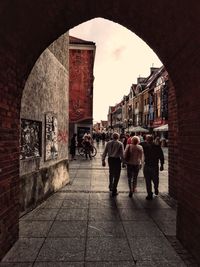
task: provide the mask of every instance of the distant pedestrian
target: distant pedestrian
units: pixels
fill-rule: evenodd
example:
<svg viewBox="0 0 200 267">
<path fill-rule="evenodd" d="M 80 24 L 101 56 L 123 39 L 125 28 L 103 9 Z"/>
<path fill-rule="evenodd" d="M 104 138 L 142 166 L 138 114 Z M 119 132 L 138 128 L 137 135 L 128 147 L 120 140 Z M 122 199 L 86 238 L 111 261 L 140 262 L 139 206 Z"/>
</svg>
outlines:
<svg viewBox="0 0 200 267">
<path fill-rule="evenodd" d="M 139 137 L 140 141 L 141 144 L 144 140 L 143 137 L 141 133 L 138 133 L 137 136 Z"/>
<path fill-rule="evenodd" d="M 119 141 L 119 134 L 115 132 L 112 137 L 114 139 L 107 142 L 104 151 L 102 155 L 102 166 L 106 166 L 105 159 L 108 154 L 109 175 L 109 188 L 111 192 L 112 190 L 112 195 L 113 197 L 117 195 L 118 194 L 117 191 L 118 182 L 120 177 L 121 169 L 121 162 L 123 159 L 124 150 L 122 142 Z"/>
<path fill-rule="evenodd" d="M 154 141 L 155 144 L 161 146 L 161 144 L 160 137 L 157 136 Z"/>
<path fill-rule="evenodd" d="M 123 141 L 124 149 L 126 148 L 127 142 L 130 136 L 128 132 L 127 134 L 126 132 L 125 137 Z"/>
<path fill-rule="evenodd" d="M 71 160 L 76 160 L 75 156 L 76 154 L 76 148 L 77 142 L 76 137 L 77 139 L 77 135 L 78 134 L 74 133 L 72 138 L 71 139 L 70 144 L 70 148 Z"/>
<path fill-rule="evenodd" d="M 138 136 L 133 136 L 132 139 L 132 143 L 126 146 L 126 148 L 124 153 L 124 157 L 125 161 L 127 158 L 127 173 L 129 189 L 129 197 L 132 197 L 133 194 L 136 190 L 137 184 L 137 180 L 138 174 L 143 162 L 144 157 L 143 153 L 143 149 L 141 145 L 139 145 L 140 140 Z"/>
<path fill-rule="evenodd" d="M 143 134 L 143 140 L 139 142 L 141 143 L 139 143 L 143 148 L 143 144 L 144 146 L 146 143 L 146 134 Z"/>
<path fill-rule="evenodd" d="M 104 132 L 102 132 L 101 136 L 103 147 L 105 145 L 106 135 L 106 133 Z"/>
<path fill-rule="evenodd" d="M 96 140 L 97 146 L 99 146 L 100 138 L 100 133 L 98 131 L 96 134 Z"/>
<path fill-rule="evenodd" d="M 146 183 L 147 196 L 146 199 L 150 201 L 153 197 L 152 188 L 152 180 L 154 185 L 155 195 L 158 195 L 159 191 L 158 189 L 159 185 L 159 160 L 160 162 L 160 171 L 163 171 L 164 167 L 164 155 L 161 146 L 157 145 L 153 143 L 153 136 L 151 135 L 147 135 L 146 137 L 146 141 L 143 145 L 144 153 L 144 162 L 145 160 L 144 169 L 144 175 Z"/>
<path fill-rule="evenodd" d="M 127 144 L 131 144 L 132 142 L 132 137 L 136 135 L 135 134 L 134 132 L 131 132 L 129 137 L 127 141 Z"/>
<path fill-rule="evenodd" d="M 91 161 L 92 158 L 91 154 L 92 150 L 92 140 L 91 136 L 87 136 L 87 135 L 83 138 L 82 145 L 84 149 L 85 154 L 85 158 L 88 159 L 88 155 Z"/>
</svg>

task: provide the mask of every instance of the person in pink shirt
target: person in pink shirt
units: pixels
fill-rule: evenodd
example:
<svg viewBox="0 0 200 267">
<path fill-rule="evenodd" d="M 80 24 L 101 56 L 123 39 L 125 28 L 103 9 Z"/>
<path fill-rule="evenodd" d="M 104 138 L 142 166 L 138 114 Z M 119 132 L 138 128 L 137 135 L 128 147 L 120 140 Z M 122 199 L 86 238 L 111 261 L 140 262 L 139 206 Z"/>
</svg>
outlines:
<svg viewBox="0 0 200 267">
<path fill-rule="evenodd" d="M 130 136 L 127 141 L 127 144 L 131 144 L 132 142 L 132 137 L 136 135 L 134 134 L 136 133 L 132 132 L 131 131 Z"/>
<path fill-rule="evenodd" d="M 137 183 L 137 179 L 139 171 L 142 165 L 144 160 L 143 148 L 140 144 L 139 146 L 140 140 L 138 136 L 133 136 L 131 140 L 132 142 L 131 144 L 127 145 L 125 150 L 124 153 L 124 158 L 127 164 L 127 173 L 129 189 L 129 197 L 133 197 L 132 196 L 136 189 Z"/>
</svg>

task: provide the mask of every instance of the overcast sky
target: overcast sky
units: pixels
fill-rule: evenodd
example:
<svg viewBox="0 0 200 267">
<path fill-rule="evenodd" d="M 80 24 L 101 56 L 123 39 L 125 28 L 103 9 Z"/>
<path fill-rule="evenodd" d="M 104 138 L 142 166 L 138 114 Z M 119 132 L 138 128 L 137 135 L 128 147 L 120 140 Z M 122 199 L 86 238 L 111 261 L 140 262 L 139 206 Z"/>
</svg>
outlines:
<svg viewBox="0 0 200 267">
<path fill-rule="evenodd" d="M 96 44 L 96 51 L 94 69 L 94 74 L 95 78 L 94 83 L 93 108 L 93 114 L 94 122 L 102 120 L 107 120 L 108 108 L 118 103 L 122 100 L 123 96 L 129 93 L 131 85 L 137 82 L 137 77 L 147 77 L 150 73 L 150 66 L 158 67 L 162 66 L 162 63 L 153 51 L 145 42 L 132 32 L 126 28 L 116 23 L 101 18 L 97 18 L 79 25 L 70 30 L 70 35 L 74 36 L 83 40 L 92 41 Z"/>
</svg>

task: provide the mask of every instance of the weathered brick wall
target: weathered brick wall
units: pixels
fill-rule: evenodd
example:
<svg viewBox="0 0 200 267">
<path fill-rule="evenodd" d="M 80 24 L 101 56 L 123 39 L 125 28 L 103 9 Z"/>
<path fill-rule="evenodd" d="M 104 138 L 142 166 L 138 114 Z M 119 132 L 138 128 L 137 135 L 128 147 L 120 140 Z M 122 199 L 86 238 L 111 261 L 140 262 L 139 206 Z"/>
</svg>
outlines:
<svg viewBox="0 0 200 267">
<path fill-rule="evenodd" d="M 12 52 L 15 52 L 10 50 L 7 42 L 3 43 L 3 39 L 0 46 L 0 257 L 5 254 L 17 239 L 18 235 L 19 199 L 19 112 L 20 102 L 18 96 L 20 99 L 20 92 L 18 92 L 18 86 L 16 72 L 16 60 L 13 56 Z M 2 47 L 4 43 L 5 47 Z"/>
<path fill-rule="evenodd" d="M 75 49 L 69 49 L 69 64 L 70 68 L 69 73 L 70 73 L 69 94 L 69 117 L 70 121 L 74 122 L 92 118 L 93 96 L 93 71 L 94 55 L 94 51 L 85 49 L 81 50 Z"/>
<path fill-rule="evenodd" d="M 21 118 L 31 120 L 42 122 L 42 142 L 41 157 L 33 157 L 21 160 L 20 161 L 20 206 L 21 212 L 25 212 L 29 209 L 34 207 L 50 194 L 61 188 L 64 185 L 69 182 L 68 167 L 67 161 L 68 157 L 68 81 L 69 83 L 68 76 L 68 47 L 69 37 L 67 32 L 57 40 L 48 48 L 44 51 L 37 61 L 31 72 L 24 88 L 21 104 Z M 46 161 L 45 158 L 45 148 L 46 144 L 45 139 L 45 113 L 50 112 L 57 116 L 58 124 L 58 158 Z"/>
<path fill-rule="evenodd" d="M 178 185 L 179 187 L 178 178 L 179 178 L 178 173 L 178 142 L 177 144 L 178 136 L 178 131 L 177 102 L 175 93 L 175 89 L 173 85 L 171 80 L 170 79 L 168 84 L 169 88 L 168 95 L 169 103 L 168 107 L 169 121 L 169 137 L 168 154 L 169 152 L 168 159 L 169 166 L 168 173 L 169 180 L 168 185 L 169 189 L 169 193 L 173 198 L 177 199 L 178 195 Z"/>
<path fill-rule="evenodd" d="M 178 177 L 179 181 L 178 192 L 177 230 L 177 236 L 187 249 L 191 251 L 196 257 L 200 263 L 200 205 L 200 146 L 200 107 L 199 103 L 200 94 L 200 90 L 198 82 L 195 78 L 199 77 L 199 67 L 195 68 L 191 69 L 193 78 L 191 79 L 190 75 L 185 74 L 181 83 L 182 89 L 183 90 L 177 91 L 178 111 L 178 122 L 179 132 L 177 140 L 178 146 Z M 197 66 L 195 57 L 194 56 L 193 61 L 194 66 Z M 184 87 L 187 82 L 188 84 L 188 92 Z"/>
</svg>

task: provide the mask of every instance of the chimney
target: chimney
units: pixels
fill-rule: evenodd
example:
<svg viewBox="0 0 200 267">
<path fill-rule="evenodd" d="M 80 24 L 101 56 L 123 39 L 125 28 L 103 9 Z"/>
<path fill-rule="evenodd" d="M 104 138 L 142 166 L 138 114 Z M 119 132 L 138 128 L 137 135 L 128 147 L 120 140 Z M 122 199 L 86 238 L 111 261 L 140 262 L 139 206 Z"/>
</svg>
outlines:
<svg viewBox="0 0 200 267">
<path fill-rule="evenodd" d="M 151 67 L 150 70 L 150 75 L 151 75 L 157 71 L 159 70 L 159 68 L 153 67 Z"/>
<path fill-rule="evenodd" d="M 143 77 L 138 77 L 137 80 L 137 84 L 142 83 L 147 79 Z"/>
</svg>

